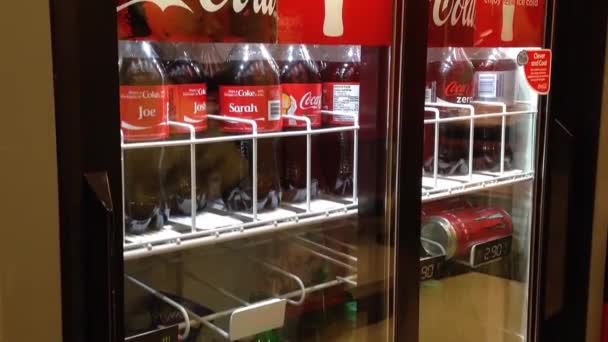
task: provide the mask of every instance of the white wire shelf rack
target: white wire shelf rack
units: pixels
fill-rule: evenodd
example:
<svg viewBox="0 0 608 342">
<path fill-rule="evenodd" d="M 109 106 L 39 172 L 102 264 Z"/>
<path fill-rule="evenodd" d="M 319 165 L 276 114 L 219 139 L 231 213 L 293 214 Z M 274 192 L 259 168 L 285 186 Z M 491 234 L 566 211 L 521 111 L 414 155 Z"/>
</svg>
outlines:
<svg viewBox="0 0 608 342">
<path fill-rule="evenodd" d="M 322 111 L 322 115 L 352 117 L 353 125 L 336 127 L 313 129 L 309 118 L 304 116 L 283 115 L 283 117 L 306 123 L 305 129 L 266 133 L 258 132 L 257 122 L 253 120 L 227 117 L 216 115 L 208 115 L 208 119 L 219 122 L 238 122 L 250 126 L 251 134 L 225 135 L 201 138 L 197 138 L 193 126 L 176 122 L 169 122 L 170 126 L 186 129 L 190 132 L 189 139 L 127 143 L 121 133 L 122 159 L 123 217 L 126 217 L 125 202 L 125 151 L 150 148 L 181 146 L 190 146 L 190 191 L 191 215 L 187 217 L 170 217 L 167 224 L 157 230 L 148 230 L 141 234 L 130 234 L 126 228 L 126 222 L 123 221 L 124 253 L 125 260 L 160 254 L 227 241 L 296 228 L 305 225 L 346 218 L 356 215 L 358 211 L 358 154 L 359 124 L 358 115 L 336 111 Z M 252 140 L 252 178 L 252 203 L 250 212 L 232 212 L 208 204 L 202 212 L 197 212 L 196 148 L 201 145 L 244 140 Z M 293 136 L 306 136 L 306 186 L 305 201 L 297 203 L 287 203 L 272 211 L 258 211 L 258 140 L 272 138 L 292 137 Z M 312 198 L 311 154 L 312 156 L 311 140 L 313 135 L 334 133 L 353 132 L 352 178 L 352 195 L 341 197 L 330 195 L 322 195 L 317 198 Z"/>
<path fill-rule="evenodd" d="M 190 271 L 184 271 L 186 279 L 194 282 L 209 290 L 222 296 L 231 304 L 206 315 L 202 316 L 189 307 L 172 298 L 164 292 L 131 275 L 125 275 L 126 280 L 163 302 L 174 310 L 182 318 L 178 324 L 180 332 L 179 338 L 184 341 L 192 331 L 192 328 L 202 326 L 214 332 L 219 336 L 227 340 L 239 340 L 266 331 L 282 327 L 284 323 L 286 305 L 297 306 L 304 304 L 308 296 L 312 293 L 343 285 L 357 287 L 357 257 L 346 252 L 356 250 L 356 246 L 331 238 L 323 239 L 326 243 L 319 243 L 317 239 L 311 238 L 311 233 L 305 234 L 294 234 L 281 241 L 289 244 L 291 248 L 297 248 L 309 254 L 313 259 L 317 258 L 339 271 L 335 275 L 329 276 L 324 281 L 313 283 L 308 283 L 299 275 L 276 265 L 269 261 L 248 255 L 241 250 L 235 254 L 249 262 L 256 264 L 294 284 L 295 290 L 287 289 L 270 297 L 255 302 L 245 299 L 225 286 L 216 284 L 208 276 L 202 277 Z M 312 236 L 324 237 L 323 232 L 315 232 Z M 179 258 L 174 258 L 170 260 L 179 262 Z M 250 319 L 253 315 L 261 319 Z M 160 325 L 158 329 L 166 328 Z"/>
<path fill-rule="evenodd" d="M 467 105 L 462 104 L 440 103 L 434 102 L 425 104 L 425 112 L 434 114 L 434 118 L 424 120 L 425 128 L 432 124 L 434 136 L 433 141 L 432 172 L 423 172 L 422 184 L 422 201 L 426 202 L 465 194 L 527 181 L 534 179 L 534 172 L 530 163 L 522 168 L 507 167 L 506 160 L 507 118 L 514 118 L 529 119 L 531 124 L 525 137 L 528 141 L 526 157 L 529 161 L 533 160 L 535 137 L 535 127 L 537 116 L 537 112 L 533 103 L 525 102 L 519 102 L 517 108 L 523 110 L 508 110 L 508 106 L 504 103 L 498 102 L 477 101 Z M 439 172 L 440 138 L 440 125 L 459 124 L 468 125 L 468 158 L 463 164 L 464 174 L 456 175 L 443 175 Z M 475 130 L 481 120 L 500 119 L 500 157 L 497 170 L 476 170 L 474 164 Z M 446 110 L 459 111 L 458 115 L 442 117 L 441 113 Z M 476 112 L 476 108 L 484 108 L 483 113 Z"/>
</svg>

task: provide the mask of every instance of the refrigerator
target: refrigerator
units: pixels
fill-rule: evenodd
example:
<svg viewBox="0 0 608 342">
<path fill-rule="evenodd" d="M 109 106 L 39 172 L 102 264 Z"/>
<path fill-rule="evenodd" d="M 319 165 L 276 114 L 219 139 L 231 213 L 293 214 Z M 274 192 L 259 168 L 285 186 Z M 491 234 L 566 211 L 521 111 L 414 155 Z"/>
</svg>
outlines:
<svg viewBox="0 0 608 342">
<path fill-rule="evenodd" d="M 53 47 L 58 152 L 64 341 L 536 341 L 539 270 L 545 266 L 539 253 L 548 95 L 551 82 L 551 30 L 553 2 L 549 0 L 483 1 L 478 0 L 382 1 L 329 0 L 312 2 L 261 0 L 141 0 L 96 2 L 73 0 L 52 3 Z"/>
</svg>

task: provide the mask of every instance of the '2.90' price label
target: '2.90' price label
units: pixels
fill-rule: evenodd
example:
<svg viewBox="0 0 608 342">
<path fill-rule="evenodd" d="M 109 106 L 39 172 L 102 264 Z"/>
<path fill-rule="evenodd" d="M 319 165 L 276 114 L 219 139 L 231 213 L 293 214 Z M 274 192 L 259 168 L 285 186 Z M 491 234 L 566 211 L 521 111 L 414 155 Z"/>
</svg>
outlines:
<svg viewBox="0 0 608 342">
<path fill-rule="evenodd" d="M 161 329 L 156 331 L 135 336 L 131 337 L 125 339 L 125 342 L 178 342 L 178 326 L 176 325 L 167 328 Z"/>
<path fill-rule="evenodd" d="M 420 260 L 420 281 L 425 281 L 433 279 L 436 279 L 440 277 L 441 266 L 445 260 L 445 256 L 436 256 L 434 257 L 425 257 Z"/>
<path fill-rule="evenodd" d="M 510 254 L 512 243 L 512 236 L 509 236 L 490 241 L 477 245 L 472 248 L 471 255 L 471 267 L 477 267 L 508 256 Z"/>
</svg>

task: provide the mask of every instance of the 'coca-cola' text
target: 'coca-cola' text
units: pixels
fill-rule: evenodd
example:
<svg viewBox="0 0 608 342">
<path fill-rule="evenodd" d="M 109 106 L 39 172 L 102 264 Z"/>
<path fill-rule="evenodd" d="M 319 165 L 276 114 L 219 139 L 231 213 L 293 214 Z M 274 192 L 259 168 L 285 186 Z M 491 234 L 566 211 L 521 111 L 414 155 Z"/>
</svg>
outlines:
<svg viewBox="0 0 608 342">
<path fill-rule="evenodd" d="M 253 10 L 255 14 L 273 15 L 277 4 L 277 0 L 223 0 L 218 2 L 213 0 L 199 0 L 200 5 L 205 11 L 213 13 L 220 10 L 230 3 L 233 11 L 236 13 L 241 13 L 251 1 L 253 4 Z M 184 8 L 192 12 L 194 11 L 185 3 L 181 0 L 130 0 L 118 6 L 116 11 L 120 11 L 134 4 L 144 2 L 151 2 L 160 7 L 163 11 L 172 6 Z"/>
<path fill-rule="evenodd" d="M 448 24 L 451 26 L 460 26 L 473 28 L 475 24 L 476 10 L 476 0 L 433 0 L 432 15 L 433 23 L 437 26 L 441 26 Z"/>
</svg>

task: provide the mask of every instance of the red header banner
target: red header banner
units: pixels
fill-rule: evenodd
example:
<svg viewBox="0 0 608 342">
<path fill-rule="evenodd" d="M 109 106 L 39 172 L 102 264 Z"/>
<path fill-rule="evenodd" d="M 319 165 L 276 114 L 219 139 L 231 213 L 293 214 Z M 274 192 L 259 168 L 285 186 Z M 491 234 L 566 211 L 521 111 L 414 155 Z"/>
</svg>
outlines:
<svg viewBox="0 0 608 342">
<path fill-rule="evenodd" d="M 117 7 L 119 39 L 142 39 L 162 41 L 235 42 L 295 43 L 326 44 L 390 45 L 392 41 L 393 21 L 393 0 L 203 0 L 118 0 Z"/>
<path fill-rule="evenodd" d="M 392 44 L 394 13 L 392 0 L 279 0 L 279 43 L 335 44 L 350 44 L 386 46 Z"/>
<path fill-rule="evenodd" d="M 429 46 L 436 47 L 456 46 L 463 47 L 538 47 L 543 45 L 545 22 L 545 0 L 429 0 Z"/>
</svg>

